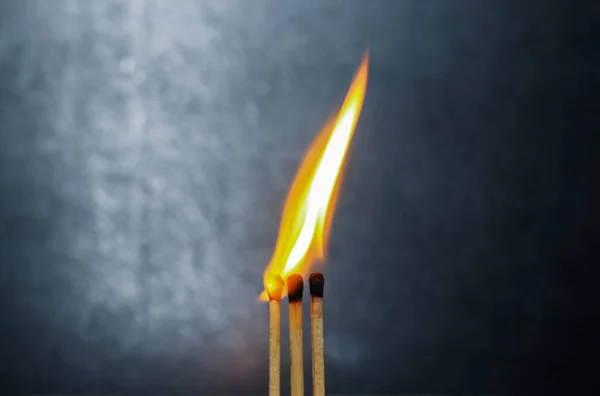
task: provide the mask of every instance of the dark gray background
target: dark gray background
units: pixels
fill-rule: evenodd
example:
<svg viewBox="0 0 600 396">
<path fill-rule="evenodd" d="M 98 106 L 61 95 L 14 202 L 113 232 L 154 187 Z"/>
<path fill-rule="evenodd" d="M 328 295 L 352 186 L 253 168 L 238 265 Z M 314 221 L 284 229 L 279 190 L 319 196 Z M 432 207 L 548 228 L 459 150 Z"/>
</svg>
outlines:
<svg viewBox="0 0 600 396">
<path fill-rule="evenodd" d="M 254 302 L 262 287 L 262 273 L 274 246 L 283 200 L 307 146 L 328 116 L 339 106 L 366 47 L 372 51 L 368 92 L 350 153 L 326 266 L 326 349 L 327 387 L 330 392 L 567 392 L 591 387 L 595 375 L 584 357 L 592 357 L 593 269 L 598 263 L 594 155 L 598 124 L 596 42 L 592 34 L 599 9 L 554 1 L 261 1 L 257 0 L 171 1 L 1 0 L 0 13 L 0 388 L 14 392 L 265 393 L 267 388 L 267 305 Z M 289 389 L 286 314 L 284 303 L 283 350 L 283 387 Z M 309 333 L 306 337 L 306 390 L 310 391 Z"/>
</svg>

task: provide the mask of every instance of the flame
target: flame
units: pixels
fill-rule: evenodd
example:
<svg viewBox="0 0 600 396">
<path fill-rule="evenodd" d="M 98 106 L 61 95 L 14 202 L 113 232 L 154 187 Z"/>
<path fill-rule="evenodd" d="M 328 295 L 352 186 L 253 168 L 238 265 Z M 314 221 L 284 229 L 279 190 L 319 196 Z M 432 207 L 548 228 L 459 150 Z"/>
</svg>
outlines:
<svg viewBox="0 0 600 396">
<path fill-rule="evenodd" d="M 285 279 L 294 272 L 305 276 L 314 262 L 323 260 L 338 194 L 345 157 L 361 111 L 367 83 L 369 55 L 367 51 L 361 62 L 338 114 L 326 123 L 309 149 L 298 171 L 289 191 L 284 208 L 275 251 L 264 273 L 265 285 L 270 276 L 278 275 Z M 263 301 L 269 300 L 265 289 L 258 298 Z"/>
</svg>

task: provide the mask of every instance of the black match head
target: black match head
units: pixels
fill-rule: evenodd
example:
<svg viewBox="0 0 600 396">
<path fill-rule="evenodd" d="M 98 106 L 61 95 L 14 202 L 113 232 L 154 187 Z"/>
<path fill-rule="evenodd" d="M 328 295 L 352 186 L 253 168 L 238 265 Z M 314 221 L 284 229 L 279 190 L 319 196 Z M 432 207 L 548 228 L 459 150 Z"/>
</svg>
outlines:
<svg viewBox="0 0 600 396">
<path fill-rule="evenodd" d="M 287 282 L 288 298 L 290 303 L 297 302 L 302 302 L 304 284 L 303 279 L 300 275 L 296 274 L 292 274 L 287 278 Z"/>
<path fill-rule="evenodd" d="M 318 272 L 315 272 L 309 275 L 309 284 L 310 292 L 311 296 L 316 297 L 323 297 L 324 287 L 324 277 L 322 273 Z"/>
</svg>

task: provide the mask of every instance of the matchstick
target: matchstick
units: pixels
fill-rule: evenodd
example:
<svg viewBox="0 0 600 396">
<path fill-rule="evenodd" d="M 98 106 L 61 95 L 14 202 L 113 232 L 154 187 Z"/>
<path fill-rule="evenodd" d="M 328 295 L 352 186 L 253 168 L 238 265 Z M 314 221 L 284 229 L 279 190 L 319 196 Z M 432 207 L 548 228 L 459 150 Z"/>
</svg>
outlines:
<svg viewBox="0 0 600 396">
<path fill-rule="evenodd" d="M 300 275 L 292 274 L 287 279 L 287 283 L 289 306 L 289 320 L 290 342 L 291 370 L 291 396 L 304 396 L 303 352 L 302 329 L 302 315 L 303 279 Z"/>
<path fill-rule="evenodd" d="M 318 272 L 314 272 L 309 277 L 309 285 L 311 297 L 310 313 L 311 315 L 312 351 L 312 364 L 313 386 L 313 396 L 325 396 L 324 347 L 323 320 L 323 305 L 324 275 Z"/>
<path fill-rule="evenodd" d="M 280 323 L 281 319 L 280 302 L 284 282 L 280 276 L 274 276 L 267 279 L 266 288 L 269 299 L 269 396 L 280 396 L 280 358 L 281 354 L 280 347 Z"/>
</svg>

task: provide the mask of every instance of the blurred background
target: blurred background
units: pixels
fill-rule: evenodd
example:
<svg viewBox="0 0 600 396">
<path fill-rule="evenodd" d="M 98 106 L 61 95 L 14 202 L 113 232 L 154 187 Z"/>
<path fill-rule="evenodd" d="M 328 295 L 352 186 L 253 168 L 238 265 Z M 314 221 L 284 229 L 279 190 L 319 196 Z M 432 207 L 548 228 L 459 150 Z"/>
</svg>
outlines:
<svg viewBox="0 0 600 396">
<path fill-rule="evenodd" d="M 254 301 L 262 288 L 262 275 L 274 247 L 285 195 L 308 145 L 330 114 L 337 111 L 365 49 L 371 49 L 370 77 L 363 110 L 349 154 L 326 265 L 325 319 L 327 388 L 330 393 L 567 393 L 591 389 L 598 377 L 586 359 L 595 357 L 593 270 L 598 261 L 598 200 L 595 173 L 599 107 L 595 33 L 600 11 L 598 4 L 534 1 L 307 0 L 103 1 L 53 0 L 0 0 L 0 389 L 5 393 L 267 393 L 267 305 Z M 283 303 L 282 354 L 283 391 L 288 393 L 287 306 Z M 309 331 L 305 335 L 306 391 L 311 391 Z"/>
</svg>

